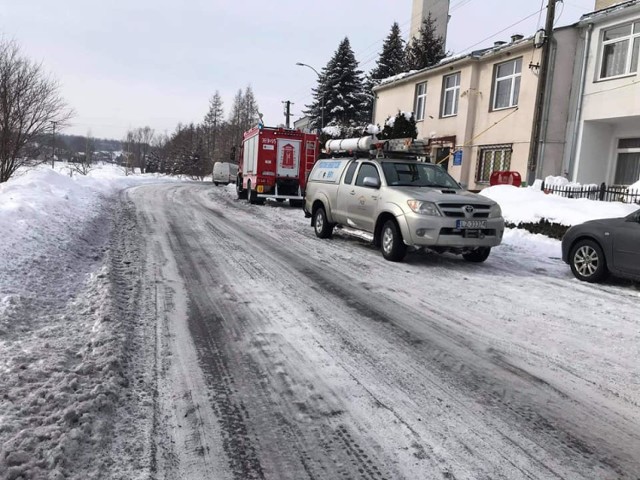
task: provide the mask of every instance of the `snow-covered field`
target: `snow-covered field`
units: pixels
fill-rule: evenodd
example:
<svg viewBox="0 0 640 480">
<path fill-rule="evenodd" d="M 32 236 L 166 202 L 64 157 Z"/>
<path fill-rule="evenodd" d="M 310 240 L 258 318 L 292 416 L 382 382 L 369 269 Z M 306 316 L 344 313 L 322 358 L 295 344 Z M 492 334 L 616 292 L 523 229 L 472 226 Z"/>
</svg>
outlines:
<svg viewBox="0 0 640 480">
<path fill-rule="evenodd" d="M 57 172 L 45 166 L 24 172 L 0 187 L 0 401 L 0 478 L 66 478 L 71 463 L 77 478 L 98 478 L 102 468 L 117 469 L 117 460 L 100 456 L 113 431 L 109 421 L 116 402 L 124 396 L 129 379 L 123 363 L 126 331 L 112 321 L 114 305 L 111 297 L 122 292 L 113 292 L 113 274 L 108 268 L 118 246 L 109 244 L 111 210 L 123 189 L 145 183 L 175 181 L 169 178 L 152 175 L 126 175 L 116 166 L 103 166 L 95 169 L 87 176 L 68 176 L 61 164 Z M 488 188 L 483 193 L 499 202 L 508 221 L 513 223 L 538 221 L 541 217 L 567 226 L 591 219 L 625 215 L 637 209 L 636 205 L 568 199 L 529 189 L 501 186 Z M 519 230 L 510 230 L 505 235 L 504 246 L 540 263 L 529 267 L 546 269 L 550 258 L 560 258 L 560 242 Z M 308 223 L 299 209 L 277 209 L 277 221 L 296 225 Z M 600 348 L 616 351 L 618 338 L 602 335 Z M 123 259 L 121 275 L 127 275 L 130 264 Z"/>
</svg>

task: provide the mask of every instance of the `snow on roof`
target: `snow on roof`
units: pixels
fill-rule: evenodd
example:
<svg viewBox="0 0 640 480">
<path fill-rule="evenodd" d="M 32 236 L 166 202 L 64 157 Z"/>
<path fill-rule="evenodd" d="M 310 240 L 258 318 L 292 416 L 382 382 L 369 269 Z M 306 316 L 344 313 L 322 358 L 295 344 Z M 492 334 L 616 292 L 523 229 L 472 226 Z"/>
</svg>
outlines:
<svg viewBox="0 0 640 480">
<path fill-rule="evenodd" d="M 380 83 L 374 88 L 394 83 L 403 79 L 439 68 L 445 65 L 469 58 L 480 58 L 514 46 L 529 42 L 533 39 L 533 36 L 529 36 L 518 40 L 476 50 L 472 51 L 469 53 L 461 53 L 443 58 L 436 64 L 420 70 L 413 70 L 405 72 L 380 80 Z"/>
<path fill-rule="evenodd" d="M 382 79 L 380 81 L 379 85 L 382 85 L 388 83 L 394 82 L 398 80 L 400 80 L 417 72 L 419 71 L 417 70 L 409 70 L 411 71 L 401 73 L 393 76 Z"/>
<path fill-rule="evenodd" d="M 590 20 L 597 20 L 603 18 L 612 14 L 620 12 L 628 8 L 640 5 L 640 0 L 631 0 L 626 2 L 622 3 L 606 8 L 589 13 L 582 16 L 579 23 L 584 23 Z"/>
</svg>

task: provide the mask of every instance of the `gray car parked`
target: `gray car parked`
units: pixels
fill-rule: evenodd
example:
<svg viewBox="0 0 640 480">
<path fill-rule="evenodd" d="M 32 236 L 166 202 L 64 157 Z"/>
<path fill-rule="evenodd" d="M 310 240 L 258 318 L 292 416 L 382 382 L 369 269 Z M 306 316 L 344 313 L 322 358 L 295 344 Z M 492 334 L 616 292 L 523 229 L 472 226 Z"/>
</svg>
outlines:
<svg viewBox="0 0 640 480">
<path fill-rule="evenodd" d="M 640 280 L 640 209 L 626 217 L 595 220 L 571 227 L 562 239 L 562 258 L 564 262 L 569 264 L 575 277 L 582 281 L 591 282 L 597 282 L 603 279 L 609 272 L 617 276 L 621 276 Z"/>
</svg>

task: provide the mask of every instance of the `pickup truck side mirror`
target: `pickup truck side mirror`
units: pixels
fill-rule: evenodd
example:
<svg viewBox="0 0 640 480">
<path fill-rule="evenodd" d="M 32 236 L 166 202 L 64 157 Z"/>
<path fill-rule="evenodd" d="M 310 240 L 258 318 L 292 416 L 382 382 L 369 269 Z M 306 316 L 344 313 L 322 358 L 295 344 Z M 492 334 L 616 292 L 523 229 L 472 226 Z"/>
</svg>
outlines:
<svg viewBox="0 0 640 480">
<path fill-rule="evenodd" d="M 380 184 L 381 186 L 380 180 L 374 177 L 365 177 L 363 180 L 363 186 L 376 189 L 380 188 Z"/>
</svg>

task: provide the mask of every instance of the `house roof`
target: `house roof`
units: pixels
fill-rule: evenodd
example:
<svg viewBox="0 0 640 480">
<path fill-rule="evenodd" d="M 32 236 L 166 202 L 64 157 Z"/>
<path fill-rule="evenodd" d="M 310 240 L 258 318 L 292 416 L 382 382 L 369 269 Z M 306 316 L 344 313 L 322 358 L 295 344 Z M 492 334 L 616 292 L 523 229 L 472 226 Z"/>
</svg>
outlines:
<svg viewBox="0 0 640 480">
<path fill-rule="evenodd" d="M 438 64 L 419 70 L 414 70 L 396 75 L 388 78 L 382 79 L 380 84 L 374 87 L 372 91 L 377 91 L 385 89 L 410 80 L 415 77 L 436 71 L 445 66 L 449 66 L 462 65 L 471 61 L 479 61 L 505 51 L 509 51 L 524 47 L 533 43 L 535 36 L 533 35 L 518 40 L 473 51 L 469 53 L 456 55 L 442 59 Z M 578 24 L 571 24 L 556 28 L 553 31 L 558 31 L 573 28 Z M 630 3 L 640 3 L 640 0 L 634 0 Z"/>
<path fill-rule="evenodd" d="M 610 7 L 589 13 L 582 16 L 578 24 L 583 25 L 605 20 L 607 18 L 624 14 L 631 8 L 636 7 L 640 7 L 640 0 L 630 0 Z"/>
<path fill-rule="evenodd" d="M 406 72 L 387 78 L 381 80 L 380 84 L 373 88 L 374 91 L 384 89 L 396 84 L 404 82 L 414 77 L 423 75 L 440 69 L 446 66 L 461 65 L 470 61 L 479 60 L 493 55 L 499 52 L 511 50 L 515 48 L 524 46 L 532 42 L 534 37 L 529 37 L 520 39 L 491 47 L 476 50 L 468 53 L 451 56 L 443 59 L 435 65 L 419 70 L 414 70 Z"/>
</svg>

